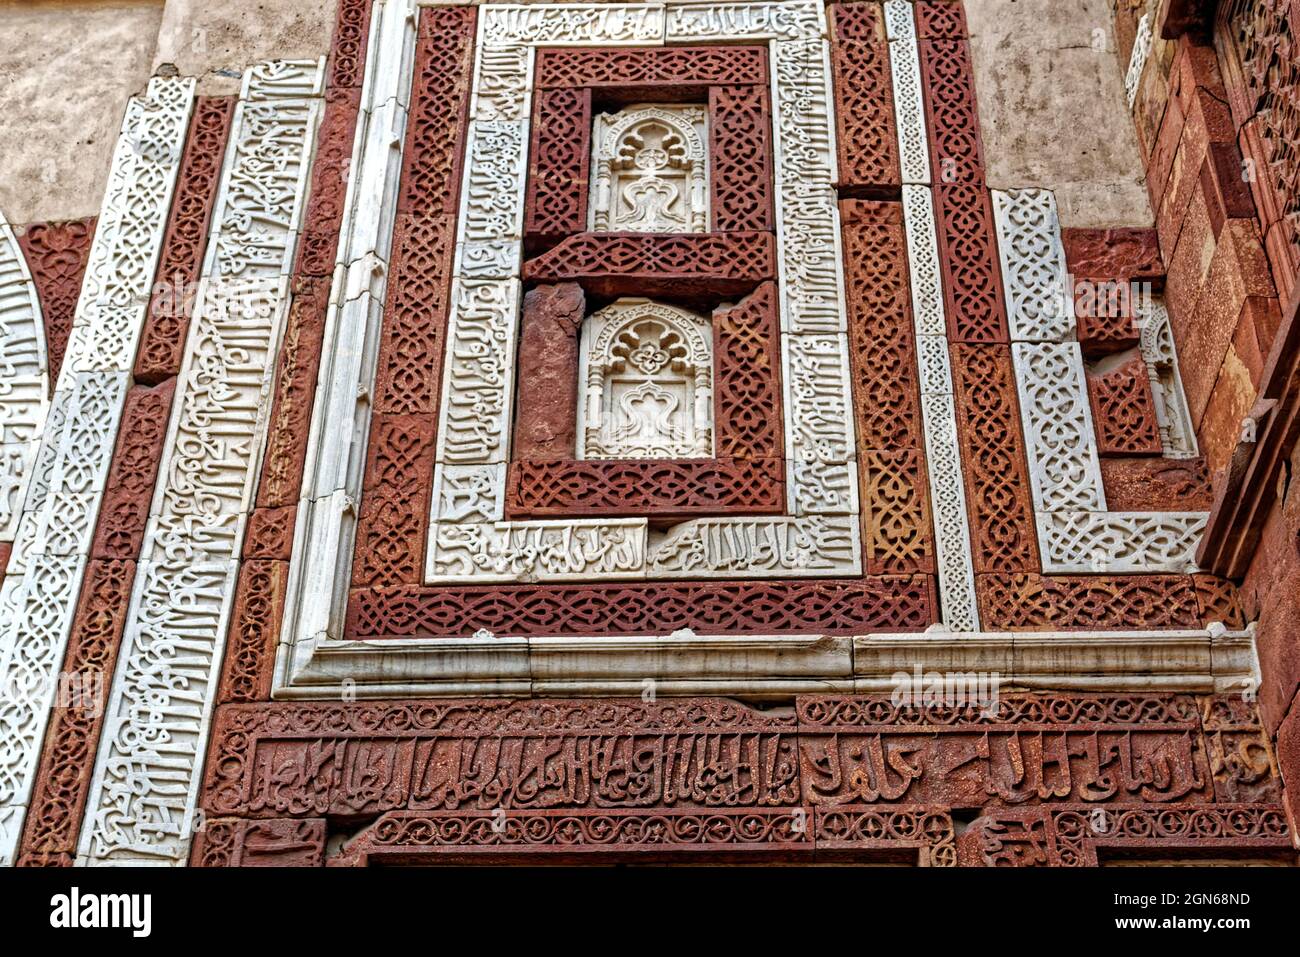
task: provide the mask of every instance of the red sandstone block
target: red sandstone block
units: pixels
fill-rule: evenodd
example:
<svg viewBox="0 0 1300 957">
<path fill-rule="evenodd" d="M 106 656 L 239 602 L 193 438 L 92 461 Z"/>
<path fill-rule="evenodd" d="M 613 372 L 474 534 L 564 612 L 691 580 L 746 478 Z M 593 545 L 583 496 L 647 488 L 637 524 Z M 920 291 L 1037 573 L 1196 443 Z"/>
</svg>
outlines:
<svg viewBox="0 0 1300 957">
<path fill-rule="evenodd" d="M 139 557 L 162 454 L 176 382 L 174 377 L 157 386 L 135 385 L 128 391 L 90 552 L 96 558 L 133 560 Z"/>
<path fill-rule="evenodd" d="M 524 296 L 518 364 L 516 414 L 514 429 L 513 455 L 517 459 L 544 462 L 572 459 L 576 449 L 578 337 L 585 310 L 585 298 L 581 287 L 574 282 L 556 285 L 542 285 L 528 291 Z"/>
<path fill-rule="evenodd" d="M 1156 224 L 1160 234 L 1161 250 L 1172 248 L 1178 235 L 1193 192 L 1199 182 L 1201 170 L 1211 143 L 1233 144 L 1237 136 L 1225 104 L 1205 91 L 1198 91 L 1186 109 L 1181 141 L 1174 156 L 1169 177 L 1158 208 Z"/>
<path fill-rule="evenodd" d="M 1165 255 L 1168 268 L 1165 289 L 1171 324 L 1180 352 L 1194 322 L 1196 306 L 1216 250 L 1216 237 L 1210 226 L 1209 215 L 1204 197 L 1198 188 L 1194 195 L 1175 246 Z"/>
<path fill-rule="evenodd" d="M 271 675 L 279 634 L 288 574 L 288 562 L 256 559 L 244 562 L 240 569 L 218 696 L 219 703 L 265 700 L 270 696 Z"/>
<path fill-rule="evenodd" d="M 982 625 L 989 630 L 1031 631 L 1141 628 L 1198 628 L 1202 625 L 1195 593 L 1188 576 L 1045 576 L 1033 574 L 976 575 Z"/>
<path fill-rule="evenodd" d="M 1283 219 L 1269 227 L 1265 237 L 1265 244 L 1275 284 L 1282 299 L 1288 302 L 1297 281 L 1297 275 L 1300 275 L 1300 233 L 1288 219 Z"/>
<path fill-rule="evenodd" d="M 919 450 L 865 451 L 859 462 L 863 528 L 863 548 L 866 568 L 869 574 L 888 574 L 934 571 L 934 552 L 927 494 L 927 481 L 923 454 Z"/>
<path fill-rule="evenodd" d="M 1182 109 L 1175 100 L 1171 99 L 1166 106 L 1153 142 L 1147 162 L 1146 178 L 1152 209 L 1158 211 L 1168 184 L 1175 156 L 1182 137 L 1185 119 Z M 1167 263 L 1172 249 L 1167 239 L 1160 243 Z"/>
<path fill-rule="evenodd" d="M 416 45 L 412 91 L 398 207 L 400 212 L 424 216 L 456 215 L 458 205 L 463 144 L 470 98 L 470 76 L 473 60 L 475 9 L 470 6 L 441 6 L 424 9 L 421 14 L 421 32 Z"/>
<path fill-rule="evenodd" d="M 622 102 L 634 102 L 670 89 L 684 96 L 697 95 L 707 86 L 746 84 L 764 86 L 768 84 L 767 49 L 761 46 L 688 46 L 596 49 L 589 47 L 539 48 L 536 55 L 535 76 L 538 89 L 584 87 L 602 88 L 602 95 L 615 95 Z"/>
<path fill-rule="evenodd" d="M 785 507 L 784 460 L 778 459 L 741 459 L 512 461 L 506 492 L 506 512 L 509 519 L 548 518 L 591 515 L 636 517 L 649 516 L 665 521 L 712 515 L 783 514 Z"/>
<path fill-rule="evenodd" d="M 1284 785 L 1283 800 L 1294 843 L 1300 847 L 1300 839 L 1295 836 L 1300 833 L 1300 705 L 1293 701 L 1289 703 L 1285 713 L 1285 720 L 1278 722 L 1276 743 L 1279 769 Z"/>
<path fill-rule="evenodd" d="M 246 559 L 275 559 L 288 561 L 291 555 L 296 513 L 296 505 L 273 508 L 256 508 L 249 513 L 242 555 Z"/>
<path fill-rule="evenodd" d="M 95 230 L 95 217 L 82 220 L 31 224 L 17 232 L 17 238 L 35 285 L 42 309 L 50 382 L 57 382 L 81 289 L 81 285 Z"/>
<path fill-rule="evenodd" d="M 394 233 L 392 260 L 381 338 L 375 392 L 375 407 L 378 412 L 401 414 L 434 414 L 438 400 L 444 351 L 456 225 L 453 216 L 399 216 Z"/>
<path fill-rule="evenodd" d="M 872 576 L 846 580 L 568 585 L 513 585 L 468 587 L 414 586 L 377 590 L 354 589 L 350 597 L 346 633 L 348 637 L 465 637 L 484 627 L 497 636 L 583 634 L 665 634 L 686 627 L 705 635 L 744 632 L 803 634 L 859 634 L 871 631 L 921 631 L 934 621 L 936 610 L 932 575 L 908 576 Z M 1163 620 L 1168 612 L 1152 616 Z"/>
<path fill-rule="evenodd" d="M 329 56 L 327 82 L 329 88 L 360 88 L 364 79 L 365 69 L 365 60 L 371 16 L 371 0 L 340 0 Z M 421 27 L 425 23 L 421 17 Z"/>
<path fill-rule="evenodd" d="M 1261 226 L 1265 231 L 1284 216 L 1284 204 L 1282 198 L 1274 187 L 1273 178 L 1269 173 L 1269 154 L 1259 132 L 1260 118 L 1253 115 L 1240 129 L 1237 142 L 1245 166 L 1241 172 L 1250 190 Z"/>
<path fill-rule="evenodd" d="M 1221 622 L 1230 629 L 1241 629 L 1246 627 L 1246 620 L 1240 604 L 1235 584 L 1230 580 L 1207 574 L 1192 575 L 1202 619 L 1206 623 L 1213 621 Z"/>
<path fill-rule="evenodd" d="M 1190 108 L 1192 100 L 1201 89 L 1220 99 L 1225 98 L 1226 93 L 1223 80 L 1218 66 L 1218 58 L 1214 47 L 1197 43 L 1193 37 L 1185 34 L 1178 38 L 1173 68 L 1170 79 L 1172 92 L 1178 97 L 1180 105 L 1185 109 Z"/>
<path fill-rule="evenodd" d="M 1232 348 L 1236 355 L 1245 365 L 1249 373 L 1252 384 L 1257 390 L 1281 320 L 1281 315 L 1277 298 L 1251 297 L 1244 303 L 1232 340 Z"/>
<path fill-rule="evenodd" d="M 346 198 L 347 183 L 361 94 L 359 89 L 346 88 L 327 92 L 326 107 L 319 131 L 317 151 L 312 161 L 309 196 L 303 220 L 305 226 L 299 244 L 294 270 L 298 276 L 310 275 L 325 278 L 332 276 L 336 262 L 340 223 Z"/>
<path fill-rule="evenodd" d="M 840 202 L 850 355 L 853 378 L 853 398 L 859 447 L 864 450 L 920 447 L 923 442 L 905 240 L 900 204 L 848 200 Z"/>
<path fill-rule="evenodd" d="M 932 38 L 965 39 L 968 33 L 963 3 L 959 0 L 918 0 L 914 5 L 916 17 L 918 38 L 923 40 Z"/>
<path fill-rule="evenodd" d="M 1081 293 L 1076 287 L 1076 299 L 1075 303 L 1078 337 L 1084 356 L 1090 358 L 1123 352 L 1137 345 L 1139 338 L 1130 309 L 1125 309 L 1120 299 L 1128 295 L 1125 288 L 1120 290 L 1108 290 L 1103 293 L 1107 301 L 1099 303 L 1093 297 L 1094 293 Z"/>
<path fill-rule="evenodd" d="M 549 244 L 587 229 L 587 214 L 591 145 L 592 91 L 588 89 L 559 88 L 539 91 L 534 109 L 524 214 L 525 237 L 531 241 Z"/>
<path fill-rule="evenodd" d="M 137 351 L 134 376 L 138 382 L 156 383 L 179 372 L 203 257 L 235 103 L 233 97 L 199 97 L 195 102 L 150 302 Z"/>
<path fill-rule="evenodd" d="M 927 105 L 928 134 L 935 184 L 983 184 L 985 170 L 974 82 L 974 74 L 969 45 L 964 39 L 931 39 L 918 42 L 923 89 Z"/>
<path fill-rule="evenodd" d="M 1226 466 L 1241 437 L 1242 421 L 1254 403 L 1256 392 L 1247 369 L 1229 345 L 1222 365 L 1213 381 L 1213 386 L 1204 410 L 1195 422 L 1198 446 L 1207 459 L 1208 466 L 1215 475 Z"/>
<path fill-rule="evenodd" d="M 1088 369 L 1086 377 L 1097 437 L 1100 455 L 1161 455 L 1162 448 L 1150 382 L 1145 362 L 1139 354 L 1128 361 L 1105 372 Z"/>
<path fill-rule="evenodd" d="M 953 344 L 952 355 L 959 444 L 966 484 L 967 505 L 971 515 L 973 564 L 977 572 L 1027 572 L 1039 569 L 1037 541 L 1010 346 L 973 344 Z"/>
<path fill-rule="evenodd" d="M 1213 505 L 1213 492 L 1208 468 L 1204 457 L 1189 459 L 1143 458 L 1108 458 L 1100 459 L 1101 474 L 1108 508 L 1113 511 L 1208 511 Z"/>
<path fill-rule="evenodd" d="M 1194 319 L 1187 328 L 1185 338 L 1179 342 L 1180 365 L 1193 422 L 1197 425 L 1209 401 L 1211 389 L 1248 302 L 1252 297 L 1275 298 L 1268 264 L 1254 222 L 1245 218 L 1226 222 L 1215 247 L 1206 276 L 1196 300 Z M 1249 304 L 1251 309 L 1259 308 L 1264 304 Z M 1180 325 L 1187 321 L 1180 318 Z"/>
<path fill-rule="evenodd" d="M 715 366 L 714 387 L 715 448 L 718 458 L 752 459 L 777 459 L 784 453 L 781 388 L 780 309 L 776 283 L 768 281 L 739 303 L 714 309 L 713 317 Z"/>
<path fill-rule="evenodd" d="M 710 86 L 709 91 L 710 208 L 712 229 L 717 232 L 768 230 L 774 226 L 772 191 L 770 113 L 767 89 L 757 86 L 736 85 L 732 86 Z"/>
<path fill-rule="evenodd" d="M 977 343 L 1005 343 L 1008 336 L 991 201 L 988 189 L 978 183 L 941 185 L 935 188 L 935 204 L 941 266 L 949 335 L 953 341 Z"/>
<path fill-rule="evenodd" d="M 832 62 L 836 101 L 837 145 L 840 186 L 896 190 L 901 182 L 894 124 L 894 111 L 887 43 L 878 5 L 874 3 L 838 3 L 832 6 L 834 35 L 832 47 Z"/>
<path fill-rule="evenodd" d="M 524 263 L 523 278 L 527 281 L 545 282 L 578 281 L 589 294 L 613 298 L 624 295 L 693 297 L 727 297 L 747 293 L 764 280 L 775 278 L 775 243 L 771 233 L 735 232 L 699 234 L 590 233 L 572 236 L 549 251 Z"/>
<path fill-rule="evenodd" d="M 1076 228 L 1062 229 L 1062 237 L 1069 272 L 1076 280 L 1083 278 L 1122 282 L 1161 280 L 1165 274 L 1165 268 L 1160 255 L 1157 232 L 1150 228 Z"/>
<path fill-rule="evenodd" d="M 1234 218 L 1249 218 L 1255 216 L 1255 209 L 1249 188 L 1243 180 L 1243 165 L 1242 158 L 1235 143 L 1212 142 L 1208 145 L 1205 159 L 1200 172 L 1200 184 L 1207 201 L 1212 227 L 1217 236 L 1226 220 Z"/>
<path fill-rule="evenodd" d="M 276 386 L 268 428 L 268 435 L 257 499 L 259 505 L 291 505 L 297 501 L 302 481 L 308 434 L 331 282 L 324 277 L 310 278 L 295 278 L 293 295 L 277 362 Z"/>
</svg>

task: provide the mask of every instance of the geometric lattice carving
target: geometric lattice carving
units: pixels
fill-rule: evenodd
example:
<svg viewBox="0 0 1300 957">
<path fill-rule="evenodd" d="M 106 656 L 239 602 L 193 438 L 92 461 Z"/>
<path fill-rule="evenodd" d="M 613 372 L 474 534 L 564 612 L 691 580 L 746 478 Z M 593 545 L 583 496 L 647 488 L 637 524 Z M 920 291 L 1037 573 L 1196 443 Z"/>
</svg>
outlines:
<svg viewBox="0 0 1300 957">
<path fill-rule="evenodd" d="M 991 630 L 1042 631 L 1196 628 L 1202 625 L 1196 594 L 1187 576 L 1083 576 L 1051 577 L 1033 574 L 983 575 L 979 577 L 981 613 L 985 627 Z"/>
<path fill-rule="evenodd" d="M 767 88 L 750 84 L 746 86 L 715 86 L 710 88 L 708 117 L 710 130 L 709 165 L 712 229 L 722 231 L 767 230 L 773 226 L 772 200 L 770 111 Z"/>
<path fill-rule="evenodd" d="M 909 303 L 907 261 L 901 211 L 899 204 L 845 201 L 840 204 L 845 265 L 846 303 L 849 319 L 849 340 L 854 372 L 854 398 L 860 447 L 867 449 L 891 450 L 918 447 L 922 442 L 912 314 Z"/>
<path fill-rule="evenodd" d="M 962 448 L 964 470 L 970 491 L 974 560 L 976 572 L 1032 571 L 1038 567 L 1036 536 L 1011 359 L 1008 347 L 958 344 L 953 346 L 954 374 L 957 390 L 958 430 Z"/>
<path fill-rule="evenodd" d="M 410 585 L 381 591 L 355 590 L 349 604 L 347 636 L 358 639 L 410 637 L 466 637 L 483 628 L 498 636 L 527 635 L 667 634 L 686 627 L 704 635 L 747 632 L 802 634 L 846 634 L 869 631 L 921 631 L 933 621 L 934 608 L 929 575 L 793 581 L 717 582 L 523 585 L 428 588 Z"/>
<path fill-rule="evenodd" d="M 887 45 L 877 3 L 852 2 L 833 5 L 834 39 L 832 46 L 836 101 L 837 138 L 840 187 L 896 187 L 900 182 L 897 140 L 894 128 L 894 107 L 891 90 Z"/>
<path fill-rule="evenodd" d="M 1054 196 L 1051 191 L 1043 189 L 994 191 L 994 206 L 1012 340 L 1028 342 L 1064 342 L 1074 328 L 1073 298 L 1067 286 L 1068 275 Z"/>
<path fill-rule="evenodd" d="M 752 458 L 779 457 L 783 454 L 781 401 L 778 294 L 774 283 L 765 283 L 736 305 L 716 310 L 713 317 L 715 358 L 716 438 L 717 454 L 721 457 Z"/>
<path fill-rule="evenodd" d="M 653 463 L 642 460 L 608 461 L 601 460 L 534 462 L 525 460 L 512 463 L 507 495 L 507 514 L 512 518 L 539 518 L 570 515 L 642 516 L 671 517 L 719 514 L 780 514 L 784 509 L 784 471 L 781 459 L 686 459 Z"/>
<path fill-rule="evenodd" d="M 176 197 L 169 218 L 158 269 L 158 285 L 145 320 L 135 366 L 135 380 L 145 383 L 157 383 L 179 371 L 202 259 L 206 248 L 212 210 L 234 106 L 233 98 L 198 97 L 195 104 L 178 177 Z"/>
<path fill-rule="evenodd" d="M 44 321 L 44 335 L 48 357 L 48 380 L 51 388 L 57 383 L 68 341 L 96 226 L 95 217 L 89 219 L 28 225 L 18 240 L 38 293 Z"/>
<path fill-rule="evenodd" d="M 969 45 L 965 39 L 922 39 L 919 44 L 920 63 L 929 123 L 932 170 L 936 185 L 963 184 L 983 185 L 984 165 L 974 86 L 974 76 Z"/>
<path fill-rule="evenodd" d="M 956 184 L 935 186 L 938 233 L 949 334 L 952 342 L 1007 342 L 1007 331 L 991 204 L 988 190 L 981 184 Z"/>
<path fill-rule="evenodd" d="M 1300 260 L 1300 40 L 1300 13 L 1293 4 L 1263 0 L 1232 0 L 1219 5 L 1221 22 L 1226 29 L 1229 50 L 1240 66 L 1240 77 L 1230 85 L 1236 123 L 1239 129 L 1253 118 L 1259 147 L 1250 151 L 1257 171 L 1252 184 L 1264 229 L 1268 231 L 1270 259 L 1285 300 Z"/>
<path fill-rule="evenodd" d="M 1162 447 L 1146 364 L 1135 351 L 1098 364 L 1087 371 L 1087 381 L 1094 419 L 1098 430 L 1098 450 L 1101 455 L 1160 455 Z"/>
<path fill-rule="evenodd" d="M 554 240 L 586 230 L 590 152 L 586 146 L 591 125 L 591 90 L 562 88 L 539 91 L 534 111 L 530 157 L 530 178 L 525 210 L 525 230 L 527 235 Z"/>
<path fill-rule="evenodd" d="M 679 87 L 696 88 L 703 85 L 767 85 L 766 48 L 751 46 L 703 46 L 699 47 L 626 49 L 615 47 L 595 49 L 589 47 L 539 48 L 536 55 L 535 71 L 537 88 L 594 87 L 616 88 L 628 97 L 638 97 L 640 93 Z"/>
</svg>

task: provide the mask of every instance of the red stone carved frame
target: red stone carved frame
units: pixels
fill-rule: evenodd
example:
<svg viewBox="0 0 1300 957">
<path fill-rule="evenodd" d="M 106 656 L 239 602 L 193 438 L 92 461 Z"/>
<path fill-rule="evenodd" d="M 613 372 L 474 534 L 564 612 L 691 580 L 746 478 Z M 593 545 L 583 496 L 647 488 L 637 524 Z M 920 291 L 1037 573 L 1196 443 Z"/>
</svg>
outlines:
<svg viewBox="0 0 1300 957">
<path fill-rule="evenodd" d="M 760 630 L 765 633 L 838 633 L 920 630 L 935 619 L 922 469 L 903 482 L 876 482 L 874 496 L 883 545 L 867 552 L 863 578 L 810 581 L 431 586 L 422 583 L 442 349 L 445 335 L 452 215 L 456 208 L 463 117 L 466 107 L 473 11 L 462 7 L 423 10 L 416 56 L 417 68 L 388 295 L 345 633 L 350 639 L 467 635 L 483 627 L 500 635 L 579 634 L 660 634 L 687 627 L 706 634 Z M 701 236 L 594 236 L 577 232 L 525 265 L 527 281 L 554 286 L 573 280 L 612 296 L 690 281 L 695 295 L 741 302 L 722 316 L 761 306 L 770 275 L 770 168 L 763 164 L 751 190 L 747 216 L 717 221 L 726 228 Z M 674 88 L 674 96 L 697 96 L 711 88 L 752 88 L 766 110 L 764 51 L 745 46 L 706 50 L 664 49 L 649 51 L 542 50 L 538 52 L 539 102 L 553 89 L 600 89 L 602 84 L 622 84 L 625 97 L 633 102 L 663 75 L 680 75 L 679 61 L 695 63 L 699 77 Z M 530 168 L 531 221 L 564 205 L 538 199 L 538 183 L 583 197 L 567 176 L 544 174 L 560 163 L 541 142 L 530 155 L 551 165 Z M 533 467 L 548 484 L 533 493 L 511 482 L 514 507 L 545 508 L 552 499 L 554 473 L 571 489 L 574 470 L 593 463 Z M 744 382 L 736 378 L 736 390 L 776 396 L 776 378 L 753 366 L 768 345 L 750 336 Z M 623 463 L 614 463 L 601 493 L 587 492 L 603 505 L 618 499 L 631 479 Z M 732 432 L 762 451 L 781 448 L 778 434 L 737 421 Z M 879 446 L 877 452 L 899 452 L 908 469 L 920 469 L 915 436 L 901 447 Z M 675 482 L 690 465 L 636 462 L 638 468 L 665 469 Z M 770 142 L 766 115 L 745 134 L 761 137 L 763 157 Z M 558 150 L 579 174 L 585 149 Z M 441 170 L 432 189 L 414 171 L 426 168 Z M 890 277 L 894 293 L 906 295 L 905 270 Z M 448 22 L 441 32 L 424 28 L 436 16 Z M 585 229 L 585 214 L 558 218 Z M 730 448 L 736 462 L 763 462 L 762 455 L 743 459 Z M 719 381 L 732 382 L 725 365 L 719 364 Z M 626 84 L 629 62 L 642 71 Z M 760 253 L 734 256 L 745 243 Z M 625 247 L 629 253 L 610 258 L 608 250 Z M 718 359 L 729 364 L 730 347 Z"/>
<path fill-rule="evenodd" d="M 576 461 L 571 447 L 538 457 L 517 451 L 507 484 L 506 513 L 510 519 L 587 515 L 677 517 L 717 514 L 781 514 L 785 500 L 778 352 L 779 323 L 772 205 L 767 50 L 761 47 L 611 48 L 549 48 L 538 50 L 529 178 L 525 196 L 525 235 L 531 248 L 554 246 L 523 265 L 525 282 L 579 281 L 587 295 L 668 297 L 712 302 L 746 296 L 735 308 L 715 312 L 715 399 L 716 459 L 671 461 Z M 675 235 L 587 233 L 592 106 L 667 99 L 708 100 L 712 233 Z M 576 394 L 566 390 L 560 398 L 529 390 L 530 382 L 553 382 L 559 372 L 544 365 L 559 358 L 553 344 L 537 349 L 525 298 L 524 339 L 519 362 L 517 437 L 526 439 L 539 415 L 552 424 L 577 419 Z M 757 419 L 776 424 L 755 443 L 746 433 Z M 569 324 L 567 335 L 577 337 L 577 325 Z M 576 346 L 563 351 L 576 359 Z M 564 374 L 575 375 L 576 361 Z"/>
</svg>

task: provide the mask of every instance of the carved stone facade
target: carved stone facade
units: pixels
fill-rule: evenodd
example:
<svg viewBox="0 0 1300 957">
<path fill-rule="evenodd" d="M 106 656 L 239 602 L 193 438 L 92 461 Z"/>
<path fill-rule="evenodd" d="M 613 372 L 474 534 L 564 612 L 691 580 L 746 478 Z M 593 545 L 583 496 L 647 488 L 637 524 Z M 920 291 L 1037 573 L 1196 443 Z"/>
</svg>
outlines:
<svg viewBox="0 0 1300 957">
<path fill-rule="evenodd" d="M 251 866 L 506 862 L 907 862 L 924 866 L 1096 866 L 1117 858 L 1294 860 L 1299 741 L 1286 595 L 1270 590 L 1300 568 L 1277 468 L 1294 446 L 1294 128 L 1285 13 L 1249 0 L 1222 3 L 1212 48 L 1169 36 L 1175 19 L 1118 15 L 1113 107 L 1136 118 L 1157 222 L 1072 228 L 1062 183 L 994 180 L 974 0 L 666 0 L 649 4 L 339 0 L 329 56 L 248 62 L 235 95 L 197 95 L 195 78 L 161 75 L 128 104 L 98 218 L 0 228 L 0 695 L 0 787 L 0 862 L 26 864 Z M 1225 353 L 1258 368 L 1259 396 L 1225 398 Z M 1233 160 L 1266 160 L 1263 182 L 1230 183 Z M 1252 334 L 1225 336 L 1199 317 L 1221 310 Z M 1214 423 L 1246 411 L 1232 450 Z M 1145 131 L 1160 83 L 1165 96 L 1158 138 Z M 1277 579 L 1241 558 L 1259 540 Z"/>
</svg>

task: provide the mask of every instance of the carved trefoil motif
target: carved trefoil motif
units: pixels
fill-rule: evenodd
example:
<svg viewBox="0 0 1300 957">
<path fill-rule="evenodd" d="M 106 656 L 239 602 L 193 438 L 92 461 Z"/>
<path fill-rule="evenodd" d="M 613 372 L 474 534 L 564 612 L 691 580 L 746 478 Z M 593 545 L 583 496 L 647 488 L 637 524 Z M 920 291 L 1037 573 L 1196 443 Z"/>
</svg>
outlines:
<svg viewBox="0 0 1300 957">
<path fill-rule="evenodd" d="M 682 309 L 641 299 L 624 298 L 587 318 L 583 324 L 579 368 L 583 400 L 579 405 L 578 458 L 711 458 L 714 452 L 711 326 L 708 318 Z"/>
<path fill-rule="evenodd" d="M 614 114 L 599 114 L 593 120 L 590 228 L 596 232 L 699 233 L 708 232 L 707 111 L 703 106 L 651 105 L 630 106 Z"/>
</svg>

